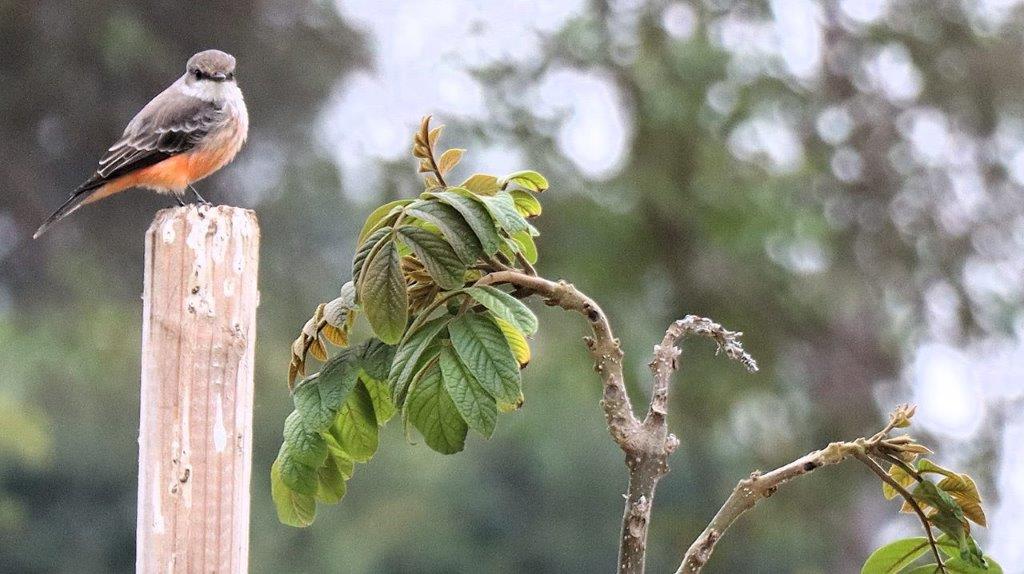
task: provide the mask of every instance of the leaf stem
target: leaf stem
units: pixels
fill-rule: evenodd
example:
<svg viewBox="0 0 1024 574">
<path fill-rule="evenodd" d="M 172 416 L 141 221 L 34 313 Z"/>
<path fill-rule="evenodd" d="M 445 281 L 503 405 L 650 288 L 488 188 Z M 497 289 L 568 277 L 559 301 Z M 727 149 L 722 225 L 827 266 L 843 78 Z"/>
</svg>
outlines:
<svg viewBox="0 0 1024 574">
<path fill-rule="evenodd" d="M 938 550 L 937 544 L 933 536 L 928 519 L 911 493 L 908 492 L 899 482 L 894 479 L 878 464 L 864 452 L 854 453 L 855 458 L 862 462 L 884 482 L 888 484 L 898 492 L 907 502 L 913 509 L 921 521 L 933 554 L 937 562 L 940 573 L 946 573 L 945 565 Z"/>
</svg>

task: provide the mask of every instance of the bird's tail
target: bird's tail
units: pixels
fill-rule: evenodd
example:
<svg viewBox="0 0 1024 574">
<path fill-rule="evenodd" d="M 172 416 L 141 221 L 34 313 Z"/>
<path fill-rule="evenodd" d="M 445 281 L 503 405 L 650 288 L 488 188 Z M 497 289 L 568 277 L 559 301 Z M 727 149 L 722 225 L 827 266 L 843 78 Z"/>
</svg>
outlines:
<svg viewBox="0 0 1024 574">
<path fill-rule="evenodd" d="M 33 235 L 33 239 L 40 237 L 49 227 L 71 214 L 87 202 L 93 194 L 97 192 L 102 186 L 104 182 L 91 179 L 74 191 L 66 201 L 43 222 Z"/>
</svg>

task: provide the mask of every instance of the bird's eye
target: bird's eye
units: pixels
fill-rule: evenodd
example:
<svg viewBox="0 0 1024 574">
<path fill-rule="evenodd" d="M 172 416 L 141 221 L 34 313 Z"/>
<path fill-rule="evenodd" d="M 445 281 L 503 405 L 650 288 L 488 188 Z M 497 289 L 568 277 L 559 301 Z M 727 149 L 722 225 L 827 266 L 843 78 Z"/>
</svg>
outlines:
<svg viewBox="0 0 1024 574">
<path fill-rule="evenodd" d="M 229 80 L 233 80 L 235 76 L 233 72 L 231 72 L 227 74 L 226 78 Z"/>
<path fill-rule="evenodd" d="M 199 70 L 198 69 L 193 72 L 193 73 L 196 79 L 202 79 L 203 75 L 203 73 Z"/>
</svg>

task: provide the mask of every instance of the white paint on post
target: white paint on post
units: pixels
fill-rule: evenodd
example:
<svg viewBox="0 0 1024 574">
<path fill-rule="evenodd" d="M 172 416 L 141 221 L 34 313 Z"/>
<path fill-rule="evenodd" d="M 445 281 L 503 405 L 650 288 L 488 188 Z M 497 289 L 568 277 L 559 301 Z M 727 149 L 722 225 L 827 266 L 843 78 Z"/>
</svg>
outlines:
<svg viewBox="0 0 1024 574">
<path fill-rule="evenodd" d="M 146 235 L 140 425 L 136 571 L 140 573 L 198 572 L 245 573 L 248 567 L 253 391 L 253 364 L 256 324 L 259 227 L 252 211 L 232 207 L 190 206 L 160 211 Z"/>
</svg>

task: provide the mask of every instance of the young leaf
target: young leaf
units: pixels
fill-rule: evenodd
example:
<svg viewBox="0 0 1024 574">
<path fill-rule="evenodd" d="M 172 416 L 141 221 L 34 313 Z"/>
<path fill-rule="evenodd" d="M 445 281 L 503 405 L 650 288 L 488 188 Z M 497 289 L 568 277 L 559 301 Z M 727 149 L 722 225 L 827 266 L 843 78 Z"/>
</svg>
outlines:
<svg viewBox="0 0 1024 574">
<path fill-rule="evenodd" d="M 317 492 L 315 496 L 316 500 L 330 504 L 335 504 L 343 498 L 346 492 L 346 480 L 352 474 L 345 475 L 339 466 L 339 459 L 331 454 L 326 460 L 324 465 L 317 470 L 318 484 Z M 350 463 L 350 461 L 344 461 Z"/>
<path fill-rule="evenodd" d="M 486 255 L 493 255 L 498 249 L 500 241 L 495 222 L 490 213 L 481 203 L 454 191 L 447 191 L 434 194 L 439 200 L 455 209 L 471 227 Z"/>
<path fill-rule="evenodd" d="M 466 269 L 466 265 L 455 252 L 448 242 L 440 236 L 415 226 L 403 226 L 397 232 L 400 239 L 409 246 L 426 269 L 436 284 L 448 290 L 463 286 Z"/>
<path fill-rule="evenodd" d="M 529 335 L 535 333 L 538 327 L 538 320 L 531 310 L 520 300 L 505 292 L 492 286 L 466 287 L 465 292 L 478 302 L 483 305 L 496 316 L 512 324 L 523 333 Z"/>
<path fill-rule="evenodd" d="M 500 190 L 500 186 L 498 182 L 498 178 L 492 175 L 482 174 L 477 173 L 472 175 L 465 181 L 460 186 L 467 189 L 475 194 L 487 196 L 493 195 Z"/>
<path fill-rule="evenodd" d="M 442 383 L 440 369 L 435 365 L 430 365 L 411 385 L 405 407 L 405 417 L 423 436 L 428 446 L 439 453 L 450 454 L 463 450 L 468 428 Z"/>
<path fill-rule="evenodd" d="M 359 283 L 359 298 L 364 312 L 372 328 L 381 341 L 388 344 L 395 344 L 401 339 L 407 325 L 408 317 L 408 300 L 405 280 L 401 270 L 397 248 L 393 243 L 387 243 L 368 259 L 363 270 L 363 274 Z"/>
<path fill-rule="evenodd" d="M 508 175 L 503 179 L 503 189 L 509 184 L 516 184 L 530 191 L 537 192 L 542 192 L 548 189 L 548 182 L 542 175 L 534 171 L 527 170 L 515 172 Z"/>
<path fill-rule="evenodd" d="M 517 408 L 522 402 L 518 364 L 505 337 L 498 326 L 488 317 L 477 314 L 467 314 L 454 320 L 448 325 L 452 344 L 462 362 L 468 367 L 470 372 L 495 399 L 503 409 L 510 407 Z"/>
<path fill-rule="evenodd" d="M 885 545 L 874 551 L 865 562 L 861 570 L 861 574 L 894 574 L 901 571 L 930 550 L 930 546 L 927 537 L 914 537 L 899 540 Z"/>
<path fill-rule="evenodd" d="M 406 210 L 407 215 L 417 218 L 432 224 L 438 228 L 461 259 L 467 264 L 475 262 L 483 253 L 483 249 L 476 235 L 463 216 L 453 208 L 437 201 L 425 201 L 421 200 L 409 206 Z"/>
<path fill-rule="evenodd" d="M 892 464 L 889 469 L 888 474 L 898 483 L 905 488 L 910 486 L 917 481 L 899 465 Z M 888 500 L 895 498 L 899 493 L 892 486 L 884 482 L 882 484 L 883 496 Z"/>
<path fill-rule="evenodd" d="M 940 466 L 928 459 L 921 459 L 917 462 L 916 467 L 917 471 L 922 474 L 929 473 L 941 474 L 947 477 L 954 477 L 958 476 L 958 473 Z"/>
<path fill-rule="evenodd" d="M 515 242 L 517 249 L 523 256 L 526 260 L 532 264 L 536 264 L 538 257 L 538 253 L 537 248 L 532 236 L 529 232 L 519 232 L 512 235 L 511 240 Z"/>
<path fill-rule="evenodd" d="M 424 324 L 416 331 L 408 335 L 407 339 L 400 345 L 396 353 L 388 378 L 391 393 L 396 405 L 402 404 L 402 400 L 411 381 L 418 369 L 421 357 L 436 337 L 446 326 L 450 317 L 440 317 Z"/>
<path fill-rule="evenodd" d="M 358 237 L 358 243 L 361 245 L 369 235 L 388 223 L 392 216 L 397 215 L 404 206 L 414 202 L 410 199 L 402 199 L 387 203 L 377 208 L 368 216 Z"/>
<path fill-rule="evenodd" d="M 438 140 L 444 129 L 444 125 L 440 125 L 435 128 L 430 130 L 428 136 L 428 146 L 432 149 L 434 148 Z"/>
<path fill-rule="evenodd" d="M 512 324 L 497 317 L 493 317 L 494 321 L 498 325 L 505 337 L 521 369 L 526 367 L 531 359 L 531 351 L 525 336 Z"/>
<path fill-rule="evenodd" d="M 316 503 L 312 496 L 301 494 L 290 489 L 284 482 L 281 476 L 281 466 L 280 457 L 271 466 L 271 492 L 279 520 L 284 524 L 296 527 L 306 527 L 314 522 L 316 510 Z"/>
<path fill-rule="evenodd" d="M 461 149 L 453 148 L 445 151 L 440 157 L 437 162 L 437 166 L 438 170 L 442 176 L 446 174 L 459 163 L 466 149 Z"/>
<path fill-rule="evenodd" d="M 517 210 L 522 216 L 527 218 L 539 216 L 542 212 L 542 208 L 541 204 L 537 198 L 528 192 L 519 189 L 515 189 L 510 191 L 515 206 Z"/>
<path fill-rule="evenodd" d="M 504 230 L 510 234 L 528 231 L 529 225 L 524 218 L 517 210 L 512 196 L 506 192 L 501 192 L 492 196 L 477 196 L 483 203 L 493 218 Z"/>
<path fill-rule="evenodd" d="M 495 399 L 487 393 L 450 347 L 446 346 L 441 350 L 439 364 L 444 386 L 460 414 L 469 427 L 477 431 L 488 439 L 492 434 L 496 423 L 497 409 Z"/>
<path fill-rule="evenodd" d="M 946 477 L 937 484 L 938 488 L 950 494 L 963 510 L 965 517 L 982 526 L 986 526 L 986 518 L 981 505 L 981 499 L 976 484 L 967 474 L 957 474 L 954 476 Z"/>
<path fill-rule="evenodd" d="M 375 418 L 372 400 L 364 385 L 358 385 L 341 408 L 337 420 L 330 430 L 331 434 L 341 449 L 349 459 L 358 462 L 366 462 L 371 458 L 378 448 L 378 426 Z"/>
<path fill-rule="evenodd" d="M 328 453 L 326 442 L 319 432 L 309 430 L 303 423 L 302 416 L 298 411 L 293 411 L 286 419 L 283 432 L 285 442 L 292 457 L 299 462 L 314 467 L 321 466 L 327 457 Z"/>
<path fill-rule="evenodd" d="M 339 409 L 356 384 L 358 373 L 353 354 L 347 349 L 342 351 L 324 365 L 320 372 L 305 379 L 298 384 L 294 392 L 293 401 L 297 412 L 301 415 L 303 424 L 311 431 L 324 431 L 332 424 Z"/>
</svg>

